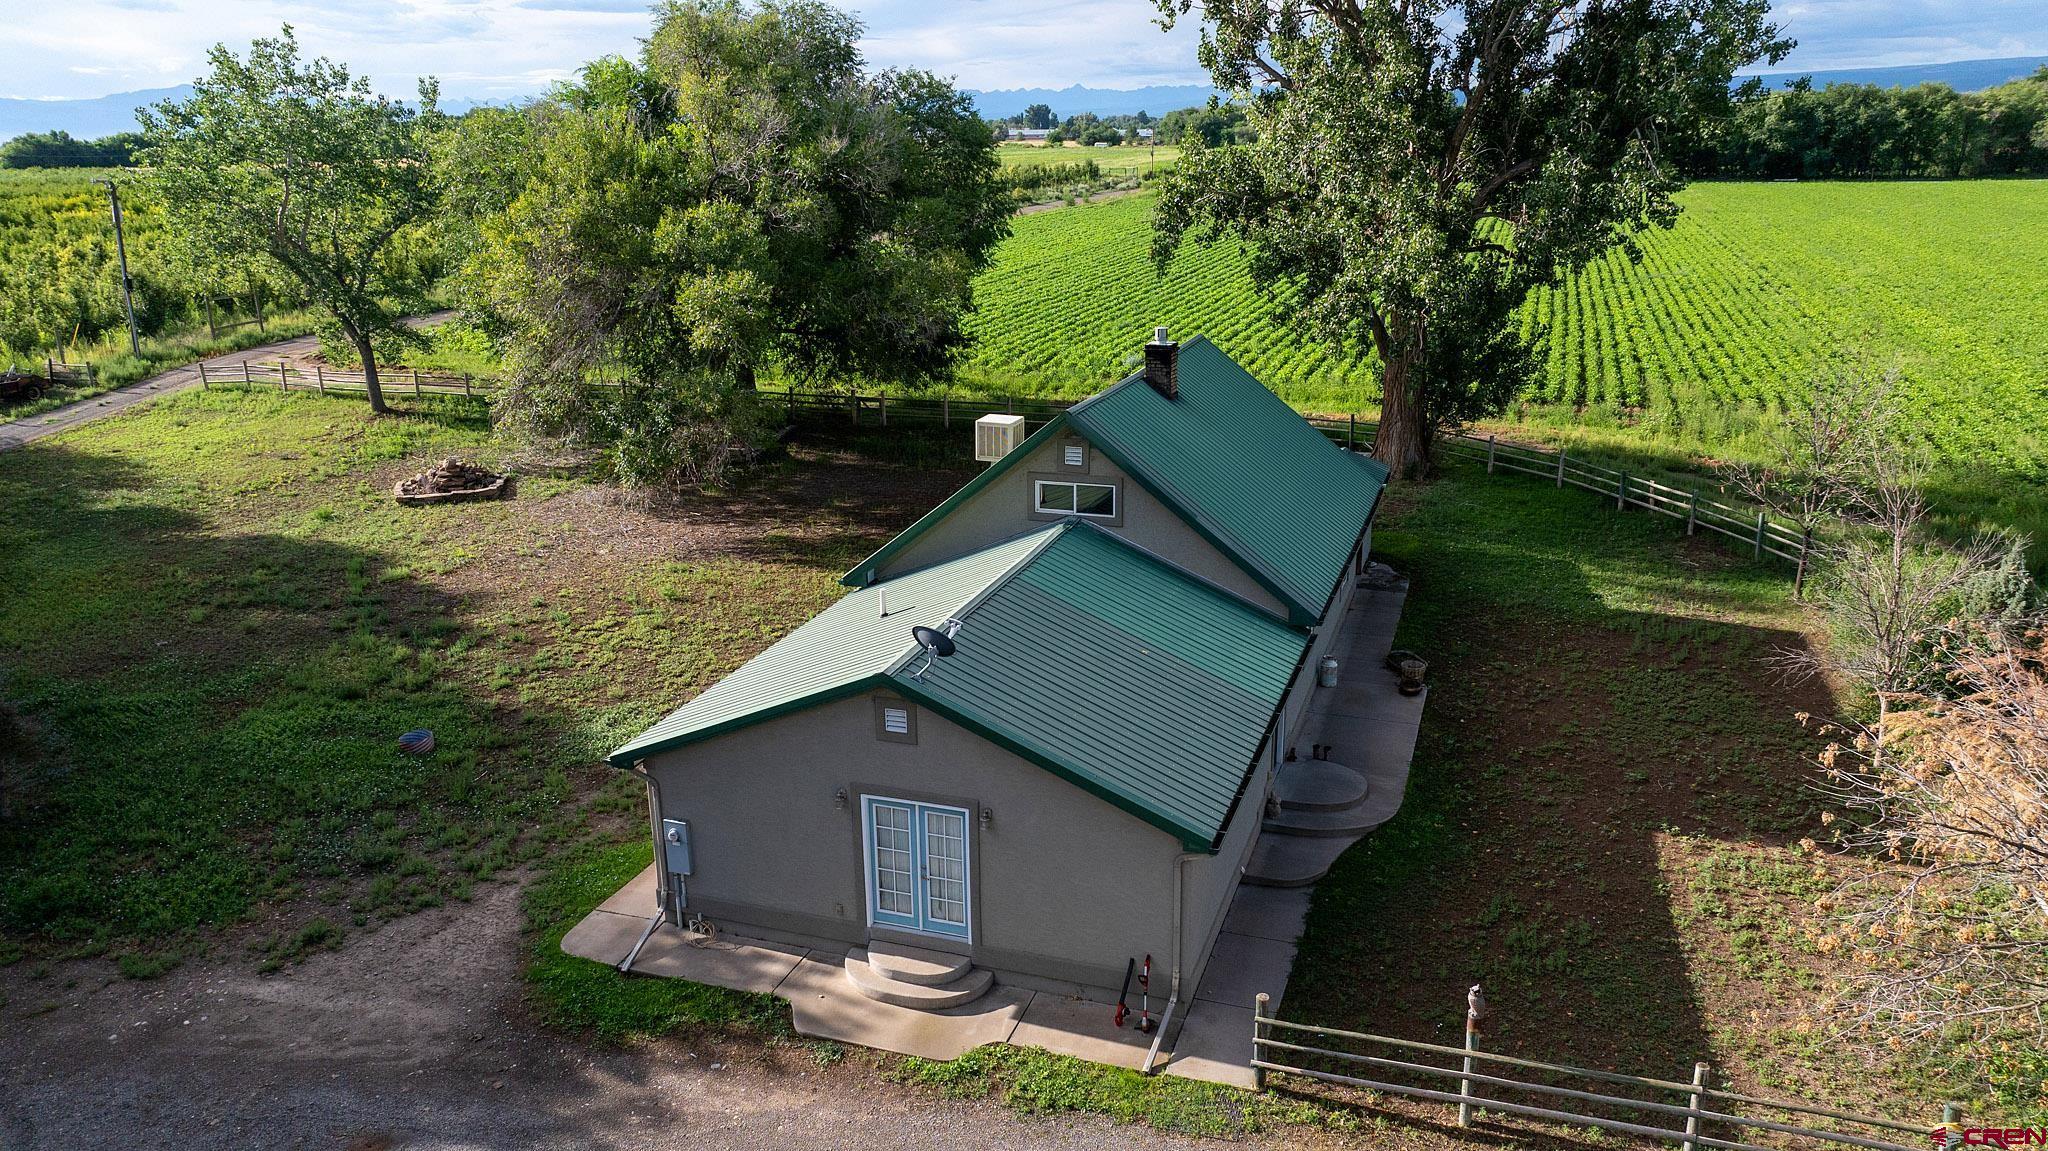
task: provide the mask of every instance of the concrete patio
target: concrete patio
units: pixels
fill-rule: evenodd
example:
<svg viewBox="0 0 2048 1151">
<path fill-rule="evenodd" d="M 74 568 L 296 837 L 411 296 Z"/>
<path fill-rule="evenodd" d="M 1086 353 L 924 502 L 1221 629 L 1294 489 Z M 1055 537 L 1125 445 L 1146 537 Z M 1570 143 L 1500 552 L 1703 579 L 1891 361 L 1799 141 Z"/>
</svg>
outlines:
<svg viewBox="0 0 2048 1151">
<path fill-rule="evenodd" d="M 1405 599 L 1405 584 L 1381 576 L 1355 597 L 1334 652 L 1343 663 L 1340 685 L 1316 690 L 1310 704 L 1304 743 L 1331 747 L 1329 770 L 1295 785 L 1307 809 L 1267 821 L 1223 924 L 1201 982 L 1161 1044 L 1165 1074 L 1250 1088 L 1253 999 L 1265 991 L 1276 1013 L 1282 1004 L 1314 884 L 1354 842 L 1386 822 L 1400 809 L 1426 694 L 1403 697 L 1385 663 Z M 1143 1071 L 1152 1037 L 1113 1023 L 1113 1008 L 1098 1002 L 999 985 L 964 1006 L 936 1011 L 896 1006 L 870 999 L 855 988 L 845 969 L 847 951 L 804 948 L 735 937 L 708 938 L 663 925 L 644 944 L 631 971 L 774 995 L 789 1000 L 799 1033 L 937 1060 L 949 1060 L 986 1043 L 1009 1043 Z M 651 866 L 569 931 L 561 944 L 566 953 L 616 966 L 623 962 L 655 913 L 655 874 Z M 1344 773 L 1334 791 L 1327 786 L 1333 772 Z"/>
</svg>

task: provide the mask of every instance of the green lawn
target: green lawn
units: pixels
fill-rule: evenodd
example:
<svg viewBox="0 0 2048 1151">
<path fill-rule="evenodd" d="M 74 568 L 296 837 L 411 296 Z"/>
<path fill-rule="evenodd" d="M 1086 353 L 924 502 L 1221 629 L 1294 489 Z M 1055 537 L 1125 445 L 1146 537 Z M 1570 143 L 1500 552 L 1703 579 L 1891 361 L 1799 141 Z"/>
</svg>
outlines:
<svg viewBox="0 0 2048 1151">
<path fill-rule="evenodd" d="M 527 477 L 513 503 L 402 510 L 389 499 L 392 482 L 445 455 L 494 456 L 481 406 L 409 400 L 401 417 L 373 420 L 360 400 L 255 392 L 188 392 L 0 457 L 0 691 L 35 733 L 28 760 L 5 783 L 13 816 L 0 824 L 0 954 L 136 952 L 134 963 L 209 946 L 265 908 L 310 928 L 252 942 L 272 960 L 407 910 L 469 896 L 474 883 L 601 833 L 639 799 L 598 762 L 603 752 L 830 601 L 836 574 L 876 538 L 858 487 L 796 463 L 766 469 L 746 505 L 714 493 L 685 504 L 702 544 L 681 554 L 655 548 L 662 520 L 604 502 L 581 480 Z M 396 737 L 417 726 L 434 730 L 438 748 L 423 760 L 400 754 Z M 638 521 L 648 534 L 589 542 Z"/>
<path fill-rule="evenodd" d="M 0 824 L 0 961 L 107 952 L 138 978 L 198 951 L 276 965 L 525 866 L 531 989 L 538 1018 L 601 1038 L 673 1032 L 788 1037 L 787 1013 L 772 1001 L 663 981 L 626 979 L 558 952 L 560 934 L 647 861 L 639 793 L 597 763 L 612 743 L 786 632 L 836 595 L 835 574 L 968 475 L 953 454 L 899 432 L 800 443 L 738 490 L 693 496 L 674 509 L 638 508 L 574 478 L 528 477 L 512 503 L 401 510 L 388 500 L 392 481 L 443 454 L 493 455 L 480 410 L 451 401 L 372 420 L 359 400 L 195 391 L 0 458 L 0 690 L 37 732 L 30 770 L 8 781 L 15 814 Z M 1490 1043 L 1531 1055 L 1672 1076 L 1704 1057 L 1740 1085 L 1917 1115 L 1952 1097 L 1981 1114 L 2016 1109 L 2042 1086 L 2036 1063 L 1966 1051 L 1885 1051 L 1832 1037 L 1820 1003 L 1842 972 L 1813 942 L 1825 925 L 1811 906 L 1834 866 L 1799 846 L 1816 824 L 1807 736 L 1792 713 L 1831 707 L 1823 693 L 1778 685 L 1759 663 L 1776 646 L 1805 642 L 1783 575 L 1684 536 L 1670 520 L 1616 513 L 1587 494 L 1457 468 L 1435 483 L 1395 489 L 1375 545 L 1415 579 L 1401 642 L 1431 660 L 1433 688 L 1407 808 L 1345 859 L 1317 892 L 1286 1013 L 1311 1022 L 1452 1039 L 1467 984 L 1483 982 L 1496 1009 Z M 1431 1143 L 1440 1108 L 1279 1098 L 1250 1105 L 1230 1091 L 1126 1075 L 1032 1053 L 982 1051 L 951 1065 L 875 1059 L 875 1072 L 1033 1110 L 1081 1109 L 1221 1135 L 1293 1121 L 1342 1126 L 1407 1115 Z M 439 748 L 424 761 L 398 754 L 397 734 L 431 726 Z"/>
</svg>

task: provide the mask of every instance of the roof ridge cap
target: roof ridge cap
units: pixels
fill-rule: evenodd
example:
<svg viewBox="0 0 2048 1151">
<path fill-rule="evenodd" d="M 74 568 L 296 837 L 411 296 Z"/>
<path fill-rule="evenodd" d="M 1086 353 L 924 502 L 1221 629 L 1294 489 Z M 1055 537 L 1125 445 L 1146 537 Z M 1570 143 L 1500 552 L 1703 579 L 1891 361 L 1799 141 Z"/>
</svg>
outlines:
<svg viewBox="0 0 2048 1151">
<path fill-rule="evenodd" d="M 1073 521 L 1063 521 L 1041 531 L 1044 536 L 1009 565 L 972 594 L 949 614 L 949 618 L 963 622 L 983 602 L 1003 586 L 1073 527 Z M 913 640 L 908 649 L 885 665 L 877 674 L 892 677 L 896 675 L 924 649 Z"/>
</svg>

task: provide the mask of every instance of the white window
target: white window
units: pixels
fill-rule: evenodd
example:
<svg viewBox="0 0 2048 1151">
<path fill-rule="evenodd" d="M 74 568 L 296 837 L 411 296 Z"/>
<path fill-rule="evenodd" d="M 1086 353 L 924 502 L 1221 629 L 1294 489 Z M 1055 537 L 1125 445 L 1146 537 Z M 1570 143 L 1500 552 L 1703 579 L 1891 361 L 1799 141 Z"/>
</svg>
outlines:
<svg viewBox="0 0 2048 1151">
<path fill-rule="evenodd" d="M 1085 466 L 1086 461 L 1085 454 L 1086 450 L 1084 446 L 1079 444 L 1068 444 L 1064 446 L 1063 457 L 1066 466 L 1077 467 Z"/>
<path fill-rule="evenodd" d="M 883 710 L 883 729 L 887 734 L 907 735 L 910 729 L 908 709 L 903 707 L 885 706 Z"/>
<path fill-rule="evenodd" d="M 1042 513 L 1076 515 L 1100 518 L 1113 518 L 1118 514 L 1116 503 L 1117 491 L 1114 485 L 1036 480 L 1036 510 Z"/>
</svg>

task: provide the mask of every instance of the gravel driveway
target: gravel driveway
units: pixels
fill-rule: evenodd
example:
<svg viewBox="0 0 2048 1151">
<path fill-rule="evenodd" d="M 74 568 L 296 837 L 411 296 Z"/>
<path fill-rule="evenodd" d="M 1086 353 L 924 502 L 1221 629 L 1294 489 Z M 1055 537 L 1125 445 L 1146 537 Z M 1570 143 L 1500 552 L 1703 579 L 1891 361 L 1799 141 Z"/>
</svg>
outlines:
<svg viewBox="0 0 2048 1151">
<path fill-rule="evenodd" d="M 522 1019 L 516 889 L 502 886 L 481 891 L 475 903 L 418 914 L 268 977 L 246 958 L 183 967 L 153 982 L 122 981 L 104 960 L 55 966 L 40 978 L 28 960 L 0 971 L 0 1146 L 12 1151 L 53 1148 L 327 1148 L 344 1151 L 396 1148 L 959 1148 L 1193 1147 L 1197 1142 L 1091 1117 L 1021 1117 L 992 1104 L 946 1100 L 929 1091 L 881 1082 L 871 1069 L 823 1065 L 802 1047 L 654 1042 L 620 1048 L 592 1046 L 541 1030 Z"/>
</svg>

